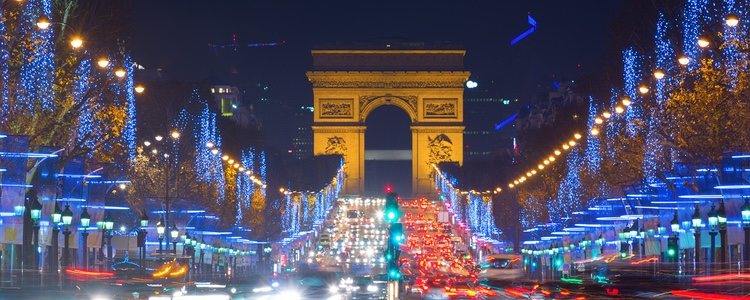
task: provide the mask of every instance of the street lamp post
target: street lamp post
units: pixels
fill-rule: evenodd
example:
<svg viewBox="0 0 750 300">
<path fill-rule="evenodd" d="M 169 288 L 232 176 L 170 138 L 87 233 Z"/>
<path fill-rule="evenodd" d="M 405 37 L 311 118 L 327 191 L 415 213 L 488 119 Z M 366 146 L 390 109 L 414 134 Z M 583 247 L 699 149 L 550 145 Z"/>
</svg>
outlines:
<svg viewBox="0 0 750 300">
<path fill-rule="evenodd" d="M 66 204 L 66 208 L 62 213 L 62 221 L 64 228 L 63 232 L 64 238 L 63 266 L 68 268 L 70 259 L 69 254 L 69 237 L 71 233 L 70 228 L 69 228 L 73 218 L 73 214 L 71 210 L 70 211 L 70 206 Z"/>
<path fill-rule="evenodd" d="M 743 223 L 744 239 L 743 260 L 745 264 L 750 263 L 750 198 L 746 196 L 744 199 L 744 203 L 741 209 L 741 214 Z"/>
<path fill-rule="evenodd" d="M 163 219 L 157 223 L 157 229 L 159 244 L 159 251 L 160 257 L 163 253 L 163 243 L 165 232 L 166 229 L 164 224 Z"/>
<path fill-rule="evenodd" d="M 59 225 L 61 221 L 62 215 L 62 211 L 56 202 L 54 210 L 51 216 L 52 237 L 51 238 L 51 250 L 49 256 L 49 270 L 55 271 L 58 269 L 59 245 Z"/>
<path fill-rule="evenodd" d="M 42 210 L 42 206 L 37 197 L 35 192 L 27 198 L 27 204 L 29 213 L 29 217 L 33 229 L 31 233 L 32 235 L 33 245 L 28 257 L 34 269 L 38 268 L 39 263 L 38 258 L 39 236 L 39 229 L 40 227 L 39 220 L 41 217 Z"/>
<path fill-rule="evenodd" d="M 695 206 L 694 213 L 692 217 L 692 225 L 694 229 L 695 244 L 694 253 L 694 259 L 697 270 L 697 267 L 700 262 L 700 253 L 701 249 L 700 244 L 701 237 L 702 219 L 700 213 L 699 206 L 697 203 Z"/>
<path fill-rule="evenodd" d="M 113 256 L 112 238 L 113 236 L 114 221 L 108 212 L 104 220 L 104 229 L 105 235 L 107 242 L 107 269 L 111 268 Z"/>
<path fill-rule="evenodd" d="M 176 257 L 177 252 L 176 249 L 179 236 L 179 231 L 174 223 L 173 224 L 173 225 L 170 235 L 172 239 L 173 246 L 173 250 L 172 252 Z"/>
<path fill-rule="evenodd" d="M 674 245 L 678 245 L 677 246 L 675 250 L 675 253 L 673 253 L 675 262 L 679 262 L 680 255 L 679 246 L 679 239 L 678 235 L 680 226 L 677 211 L 675 210 L 673 217 L 673 218 L 670 223 L 670 225 L 672 232 L 672 236 L 668 239 L 671 240 Z M 670 249 L 667 250 L 670 251 Z"/>
<path fill-rule="evenodd" d="M 146 230 L 149 220 L 144 210 L 144 212 L 141 217 L 140 222 L 140 228 L 138 231 L 137 241 L 140 251 L 139 255 L 140 257 L 141 269 L 145 270 L 146 246 L 146 242 L 147 232 Z"/>
<path fill-rule="evenodd" d="M 711 209 L 708 214 L 708 220 L 710 228 L 710 232 L 709 233 L 711 237 L 710 246 L 711 247 L 710 254 L 710 262 L 712 265 L 715 261 L 716 243 L 716 236 L 718 232 L 716 231 L 718 222 L 718 216 L 714 204 L 712 204 Z"/>
<path fill-rule="evenodd" d="M 90 224 L 91 217 L 87 211 L 87 208 L 84 207 L 81 213 L 80 218 L 80 224 L 83 230 L 81 234 L 83 245 L 82 244 L 83 254 L 83 268 L 87 270 L 89 265 L 88 256 L 88 234 L 87 230 Z"/>
<path fill-rule="evenodd" d="M 723 268 L 727 262 L 727 252 L 729 248 L 728 246 L 727 231 L 727 218 L 726 211 L 723 199 L 721 198 L 719 208 L 717 214 L 719 227 L 720 241 L 720 257 Z"/>
</svg>

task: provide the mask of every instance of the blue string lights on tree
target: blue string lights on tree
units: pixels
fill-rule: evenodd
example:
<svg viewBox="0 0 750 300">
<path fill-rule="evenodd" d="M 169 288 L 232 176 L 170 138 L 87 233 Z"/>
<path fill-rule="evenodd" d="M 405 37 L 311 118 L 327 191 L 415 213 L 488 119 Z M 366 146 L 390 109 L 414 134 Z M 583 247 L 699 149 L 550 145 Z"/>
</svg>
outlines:
<svg viewBox="0 0 750 300">
<path fill-rule="evenodd" d="M 9 108 L 9 92 L 8 88 L 9 82 L 9 64 L 10 52 L 8 43 L 4 37 L 7 35 L 7 28 L 5 25 L 4 18 L 0 17 L 0 38 L 0 49 L 0 118 L 0 122 L 6 122 Z"/>
<path fill-rule="evenodd" d="M 55 67 L 54 60 L 54 51 L 53 30 L 36 30 L 36 22 L 40 16 L 50 17 L 52 10 L 52 0 L 29 0 L 20 13 L 21 21 L 15 36 L 24 37 L 29 36 L 28 44 L 22 52 L 22 59 L 25 63 L 21 65 L 19 77 L 19 89 L 17 97 L 18 105 L 26 107 L 48 111 L 54 108 L 54 91 L 53 87 Z"/>
<path fill-rule="evenodd" d="M 653 104 L 655 107 L 649 111 L 648 125 L 644 150 L 643 170 L 644 180 L 648 183 L 652 183 L 656 181 L 656 172 L 660 161 L 666 160 L 666 153 L 662 144 L 659 140 L 657 130 L 660 122 L 658 119 L 663 106 L 667 99 L 666 91 L 673 85 L 676 79 L 672 76 L 665 76 L 663 78 L 656 80 Z M 657 70 L 667 74 L 671 74 L 675 72 L 675 56 L 673 48 L 667 36 L 669 25 L 667 20 L 663 13 L 659 13 L 656 29 L 655 40 L 655 66 Z M 701 8 L 691 8 L 690 6 L 699 1 L 691 0 L 686 3 L 685 14 L 687 20 L 689 11 L 691 22 L 685 22 L 685 30 L 692 26 L 695 33 L 685 34 L 684 37 L 686 44 L 689 38 L 694 38 L 689 44 L 695 45 L 695 50 L 697 51 L 698 30 L 697 27 Z M 694 57 L 698 53 L 692 53 L 690 49 L 686 49 L 690 54 L 685 55 L 691 58 L 691 63 L 695 62 Z"/>
<path fill-rule="evenodd" d="M 634 48 L 630 47 L 623 50 L 623 64 L 624 68 L 623 72 L 624 86 L 624 93 L 636 104 L 626 111 L 625 117 L 627 124 L 627 132 L 630 137 L 635 136 L 637 128 L 633 121 L 641 117 L 641 111 L 639 103 L 638 88 L 642 75 L 642 58 Z"/>
<path fill-rule="evenodd" d="M 585 152 L 584 155 L 584 160 L 586 163 L 586 167 L 589 173 L 594 176 L 599 173 L 602 158 L 600 152 L 600 140 L 589 131 L 587 135 Z M 597 106 L 593 97 L 589 97 L 589 112 L 587 122 L 587 128 L 592 128 L 604 121 L 598 116 Z"/>
<path fill-rule="evenodd" d="M 251 148 L 241 153 L 241 159 L 242 163 L 251 173 L 255 174 L 254 150 L 251 146 Z M 254 193 L 256 192 L 255 188 L 255 184 L 251 183 L 253 182 L 249 180 L 249 177 L 244 177 L 248 183 L 245 193 L 249 196 L 243 200 L 245 200 L 244 206 L 248 208 L 251 207 L 251 203 L 253 198 Z"/>
<path fill-rule="evenodd" d="M 267 182 L 267 169 L 266 152 L 262 150 L 259 156 L 259 172 L 261 179 L 262 182 Z M 260 191 L 264 198 L 267 196 L 266 188 L 265 187 L 261 187 Z"/>
<path fill-rule="evenodd" d="M 581 161 L 579 150 L 575 148 L 570 151 L 567 157 L 567 172 L 560 184 L 556 199 L 549 204 L 548 209 L 550 217 L 550 221 L 555 222 L 569 218 L 575 210 L 581 206 L 582 193 L 580 189 L 581 185 L 580 177 Z"/>
<path fill-rule="evenodd" d="M 730 78 L 736 79 L 739 72 L 746 71 L 747 66 L 738 64 L 738 62 L 747 60 L 747 54 L 742 51 L 738 46 L 747 40 L 748 29 L 750 26 L 745 22 L 740 22 L 735 26 L 730 26 L 725 23 L 723 33 L 723 40 L 724 44 L 722 48 L 722 52 L 725 65 Z M 736 0 L 723 0 L 723 10 L 725 15 L 733 14 L 737 16 L 742 20 L 747 20 L 748 14 L 746 5 L 737 5 Z M 732 85 L 733 87 L 737 84 L 733 79 Z"/>
<path fill-rule="evenodd" d="M 124 59 L 124 65 L 127 75 L 125 82 L 125 104 L 127 108 L 127 112 L 123 136 L 127 148 L 129 161 L 135 159 L 136 153 L 136 143 L 137 145 L 136 136 L 136 114 L 134 68 L 134 63 L 130 55 L 126 55 Z"/>
<path fill-rule="evenodd" d="M 216 125 L 216 114 L 211 111 L 206 102 L 202 100 L 197 100 L 204 106 L 197 118 L 196 130 L 194 130 L 195 146 L 196 153 L 194 162 L 199 180 L 206 183 L 212 184 L 216 189 L 218 193 L 216 203 L 222 203 L 225 198 L 225 182 L 222 155 L 220 152 L 214 153 L 211 151 L 220 151 L 221 147 L 221 138 Z M 201 99 L 197 91 L 193 91 L 193 99 Z"/>
<path fill-rule="evenodd" d="M 87 135 L 96 134 L 95 129 L 96 126 L 93 114 L 96 108 L 97 102 L 84 98 L 86 92 L 89 88 L 89 78 L 91 67 L 91 60 L 87 58 L 80 61 L 75 71 L 75 78 L 73 83 L 71 92 L 75 105 L 81 105 L 78 124 L 73 130 L 76 130 L 76 142 L 86 147 L 93 149 L 98 140 L 91 138 L 86 138 Z"/>
</svg>

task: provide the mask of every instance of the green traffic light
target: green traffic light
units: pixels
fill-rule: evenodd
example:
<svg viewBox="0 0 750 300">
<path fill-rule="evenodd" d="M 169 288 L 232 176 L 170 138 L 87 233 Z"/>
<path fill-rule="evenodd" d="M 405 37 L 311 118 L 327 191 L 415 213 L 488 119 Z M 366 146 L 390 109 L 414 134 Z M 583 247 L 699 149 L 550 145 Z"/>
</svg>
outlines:
<svg viewBox="0 0 750 300">
<path fill-rule="evenodd" d="M 670 256 L 675 256 L 676 252 L 675 249 L 668 249 L 667 254 Z"/>
<path fill-rule="evenodd" d="M 395 212 L 391 211 L 387 213 L 387 216 L 388 220 L 392 220 L 396 218 L 396 216 Z"/>
<path fill-rule="evenodd" d="M 621 252 L 621 257 L 624 258 L 628 255 L 627 254 L 626 252 Z"/>
</svg>

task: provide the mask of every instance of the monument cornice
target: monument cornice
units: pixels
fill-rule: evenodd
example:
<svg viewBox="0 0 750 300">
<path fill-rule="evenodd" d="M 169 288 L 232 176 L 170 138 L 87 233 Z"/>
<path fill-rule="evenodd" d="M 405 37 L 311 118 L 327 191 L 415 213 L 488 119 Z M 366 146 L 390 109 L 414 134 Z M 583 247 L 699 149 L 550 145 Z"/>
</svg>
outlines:
<svg viewBox="0 0 750 300">
<path fill-rule="evenodd" d="M 471 73 L 467 71 L 311 71 L 307 73 L 308 79 L 315 88 L 462 88 Z"/>
</svg>

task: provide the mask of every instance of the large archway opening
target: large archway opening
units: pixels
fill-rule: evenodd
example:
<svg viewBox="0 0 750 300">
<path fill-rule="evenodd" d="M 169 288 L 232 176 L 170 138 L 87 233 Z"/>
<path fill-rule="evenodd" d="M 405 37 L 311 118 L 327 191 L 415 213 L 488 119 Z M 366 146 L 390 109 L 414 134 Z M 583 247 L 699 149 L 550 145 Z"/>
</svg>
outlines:
<svg viewBox="0 0 750 300">
<path fill-rule="evenodd" d="M 366 116 L 365 147 L 365 195 L 382 195 L 386 185 L 392 186 L 395 191 L 402 195 L 412 195 L 412 149 L 411 120 L 408 114 L 400 107 L 393 105 L 383 105 L 376 108 Z"/>
</svg>

